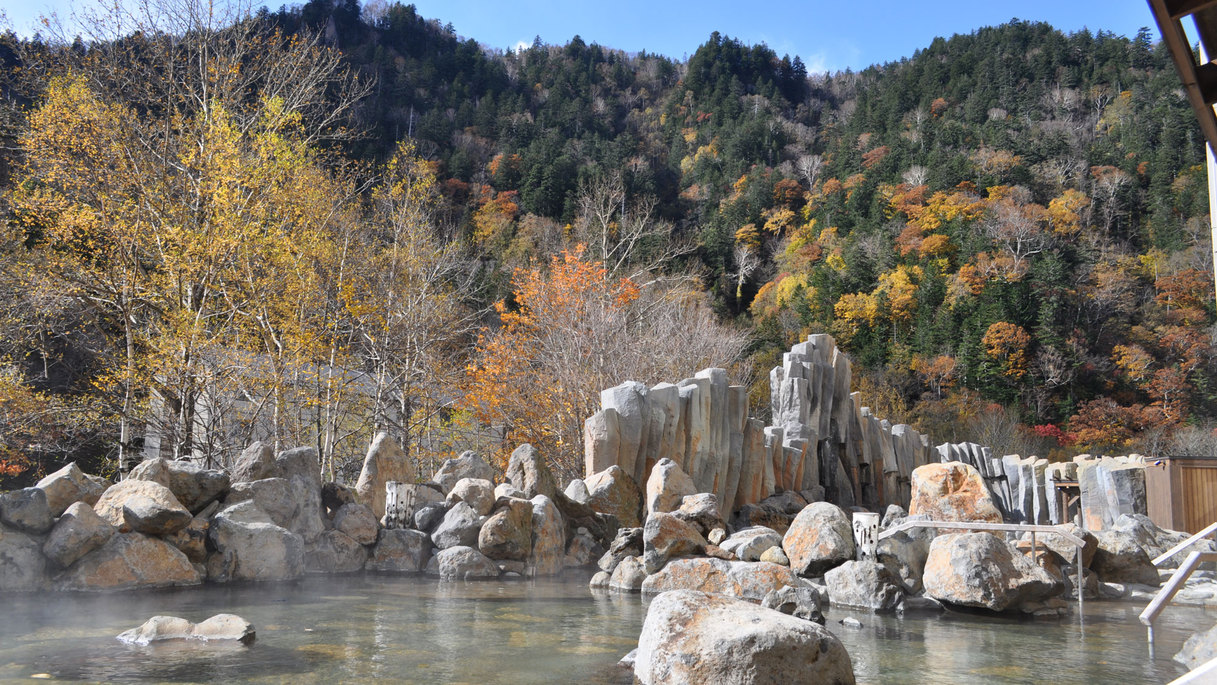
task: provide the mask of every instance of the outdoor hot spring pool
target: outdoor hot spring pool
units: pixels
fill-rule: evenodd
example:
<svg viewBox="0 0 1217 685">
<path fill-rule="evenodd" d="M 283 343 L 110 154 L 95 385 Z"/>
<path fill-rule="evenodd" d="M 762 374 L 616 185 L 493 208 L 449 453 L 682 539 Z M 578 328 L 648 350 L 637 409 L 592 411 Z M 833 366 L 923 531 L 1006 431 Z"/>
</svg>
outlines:
<svg viewBox="0 0 1217 685">
<path fill-rule="evenodd" d="M 104 595 L 7 595 L 0 598 L 0 679 L 44 682 L 46 678 L 101 682 L 287 682 L 295 684 L 372 681 L 431 683 L 629 683 L 632 677 L 614 664 L 635 645 L 647 606 L 640 596 L 589 592 L 585 574 L 569 574 L 560 579 L 508 582 L 441 582 L 430 578 L 372 575 L 311 577 L 288 583 L 205 586 L 167 591 Z M 954 613 L 930 617 L 882 617 L 832 609 L 827 626 L 846 643 L 859 683 L 1119 683 L 1165 683 L 1184 671 L 1169 660 L 1192 631 L 1217 623 L 1217 612 L 1171 606 L 1158 621 L 1156 661 L 1148 658 L 1144 629 L 1136 620 L 1141 604 L 1087 601 L 1084 621 L 997 619 Z M 114 636 L 160 613 L 198 620 L 223 612 L 239 614 L 257 626 L 257 640 L 251 647 L 170 643 L 146 647 L 124 646 Z M 860 619 L 863 628 L 850 630 L 838 622 L 847 615 Z"/>
</svg>

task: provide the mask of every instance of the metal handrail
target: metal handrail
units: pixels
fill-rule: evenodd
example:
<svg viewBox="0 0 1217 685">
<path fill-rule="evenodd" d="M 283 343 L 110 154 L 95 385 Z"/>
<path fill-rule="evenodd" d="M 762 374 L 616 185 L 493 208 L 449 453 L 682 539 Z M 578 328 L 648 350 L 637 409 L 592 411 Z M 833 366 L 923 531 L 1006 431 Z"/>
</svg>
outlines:
<svg viewBox="0 0 1217 685">
<path fill-rule="evenodd" d="M 1075 546 L 1077 575 L 1076 589 L 1080 614 L 1084 601 L 1082 552 L 1086 543 L 1083 539 L 1056 526 L 1039 524 L 1013 524 L 984 522 L 916 520 L 907 520 L 878 534 L 878 540 L 885 539 L 903 531 L 915 528 L 935 528 L 1017 532 L 1031 532 L 1032 560 L 1036 560 L 1036 533 L 1046 533 L 1059 535 Z"/>
<path fill-rule="evenodd" d="M 1163 554 L 1153 559 L 1152 563 L 1156 566 L 1159 566 L 1177 553 L 1190 546 L 1201 539 L 1217 531 L 1217 522 L 1214 522 L 1199 532 L 1179 543 Z"/>
<path fill-rule="evenodd" d="M 1139 617 L 1140 622 L 1147 626 L 1147 635 L 1150 658 L 1154 658 L 1154 630 L 1153 623 L 1161 612 L 1168 604 L 1199 564 L 1208 561 L 1217 561 L 1217 552 L 1209 552 L 1191 551 L 1184 562 L 1172 575 L 1167 584 L 1162 587 Z"/>
</svg>

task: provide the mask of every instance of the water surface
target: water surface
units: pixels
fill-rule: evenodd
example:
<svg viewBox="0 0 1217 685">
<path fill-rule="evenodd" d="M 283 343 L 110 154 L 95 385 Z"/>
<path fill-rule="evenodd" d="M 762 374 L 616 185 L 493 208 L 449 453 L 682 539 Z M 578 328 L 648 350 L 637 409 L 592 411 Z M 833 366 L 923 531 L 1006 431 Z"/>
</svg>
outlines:
<svg viewBox="0 0 1217 685">
<path fill-rule="evenodd" d="M 47 678 L 100 682 L 257 682 L 297 684 L 372 681 L 427 683 L 629 683 L 631 678 L 614 667 L 619 658 L 635 646 L 646 608 L 640 596 L 588 592 L 586 575 L 576 574 L 559 579 L 507 582 L 442 582 L 429 578 L 373 575 L 311 577 L 292 583 L 225 585 L 114 595 L 11 595 L 0 597 L 0 679 Z M 1143 627 L 1136 621 L 1141 604 L 1088 601 L 1084 621 L 998 619 L 955 613 L 932 617 L 883 617 L 832 610 L 827 626 L 843 640 L 851 656 L 859 683 L 1143 683 L 1169 681 L 1183 671 L 1169 660 L 1192 630 L 1217 623 L 1217 613 L 1171 606 L 1158 621 L 1158 660 L 1148 660 Z M 236 613 L 255 624 L 258 640 L 251 646 L 180 643 L 135 647 L 119 643 L 114 636 L 160 613 L 199 621 L 221 612 Z M 864 627 L 850 630 L 838 622 L 847 615 L 859 618 Z"/>
</svg>

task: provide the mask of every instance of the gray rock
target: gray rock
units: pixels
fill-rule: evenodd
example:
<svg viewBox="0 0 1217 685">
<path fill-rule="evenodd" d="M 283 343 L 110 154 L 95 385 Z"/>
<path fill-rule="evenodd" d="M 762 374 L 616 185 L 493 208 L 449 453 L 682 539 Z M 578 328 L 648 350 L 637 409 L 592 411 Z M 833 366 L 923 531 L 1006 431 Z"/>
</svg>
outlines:
<svg viewBox="0 0 1217 685">
<path fill-rule="evenodd" d="M 904 508 L 896 504 L 889 504 L 885 511 L 880 525 L 883 530 L 903 522 L 907 518 L 908 514 Z"/>
<path fill-rule="evenodd" d="M 1127 535 L 1140 546 L 1151 560 L 1165 553 L 1191 536 L 1184 532 L 1162 529 L 1146 516 L 1142 514 L 1122 514 L 1116 520 L 1111 530 Z M 1211 538 L 1197 541 L 1189 547 L 1163 562 L 1162 568 L 1179 568 L 1191 551 L 1217 551 L 1217 546 Z M 1211 569 L 1211 564 L 1206 566 Z"/>
<path fill-rule="evenodd" d="M 446 503 L 430 503 L 420 508 L 415 512 L 414 519 L 414 528 L 427 533 L 432 533 L 444 518 L 448 509 Z"/>
<path fill-rule="evenodd" d="M 375 436 L 366 454 L 355 489 L 360 501 L 371 509 L 377 520 L 385 515 L 386 483 L 393 481 L 413 484 L 416 480 L 416 474 L 412 460 L 403 452 L 401 448 L 387 433 L 382 431 Z"/>
<path fill-rule="evenodd" d="M 156 482 L 168 488 L 181 505 L 193 513 L 197 513 L 209 504 L 222 496 L 230 486 L 230 477 L 222 470 L 206 469 L 187 461 L 152 458 L 142 462 L 128 475 L 128 480 L 142 480 Z"/>
<path fill-rule="evenodd" d="M 633 556 L 641 558 L 643 551 L 643 530 L 640 526 L 636 528 L 623 528 L 619 529 L 607 552 L 602 556 L 597 565 L 603 571 L 611 573 L 619 562 L 626 557 Z"/>
<path fill-rule="evenodd" d="M 225 500 L 225 505 L 229 506 L 245 501 L 251 501 L 259 509 L 268 515 L 275 524 L 284 528 L 289 528 L 298 516 L 299 504 L 294 498 L 292 484 L 285 478 L 267 478 L 258 480 L 238 482 L 232 486 Z"/>
<path fill-rule="evenodd" d="M 1003 540 L 987 533 L 939 535 L 931 544 L 924 572 L 923 581 L 926 594 L 943 602 L 1000 611 L 1017 608 L 1023 603 L 1038 602 L 1060 595 L 1064 588 L 1064 584 Z"/>
<path fill-rule="evenodd" d="M 313 542 L 306 545 L 305 558 L 305 571 L 315 573 L 353 573 L 363 569 L 368 557 L 367 549 L 358 542 L 339 530 L 327 530 Z"/>
<path fill-rule="evenodd" d="M 637 557 L 626 557 L 618 564 L 612 572 L 608 585 L 609 589 L 625 592 L 635 592 L 640 591 L 647 576 L 645 569 Z"/>
<path fill-rule="evenodd" d="M 654 573 L 661 569 L 668 560 L 675 557 L 702 553 L 708 544 L 699 531 L 691 524 L 670 513 L 658 512 L 649 516 L 643 529 L 643 557 L 644 565 L 648 573 Z"/>
<path fill-rule="evenodd" d="M 645 685 L 673 683 L 755 684 L 818 683 L 845 685 L 855 682 L 850 658 L 841 642 L 822 626 L 743 601 L 686 590 L 664 593 L 651 602 L 641 632 L 634 670 L 635 677 Z"/>
<path fill-rule="evenodd" d="M 193 518 L 189 511 L 181 504 L 167 487 L 154 481 L 128 479 L 108 488 L 93 508 L 99 516 L 124 532 L 134 530 L 152 535 L 168 535 L 188 525 Z"/>
<path fill-rule="evenodd" d="M 1049 534 L 1037 534 L 1037 542 L 1042 544 L 1055 555 L 1060 563 L 1074 564 L 1076 559 L 1076 546 L 1061 535 Z M 1098 541 L 1092 532 L 1085 530 L 1073 523 L 1068 523 L 1055 526 L 1077 537 L 1082 538 L 1085 543 L 1082 550 L 1082 564 L 1087 567 L 1092 563 L 1097 547 Z M 1030 534 L 1025 534 L 1024 539 L 1030 542 Z"/>
<path fill-rule="evenodd" d="M 488 516 L 494 507 L 496 499 L 494 492 L 494 486 L 489 480 L 468 478 L 463 478 L 457 481 L 447 496 L 446 501 L 449 506 L 453 505 L 457 502 L 464 502 L 474 509 L 480 516 Z"/>
<path fill-rule="evenodd" d="M 1137 583 L 1156 586 L 1160 583 L 1158 571 L 1147 554 L 1137 543 L 1133 535 L 1116 529 L 1096 532 L 1097 546 L 1091 566 L 1102 581 L 1121 583 Z"/>
<path fill-rule="evenodd" d="M 788 490 L 769 496 L 760 503 L 789 515 L 795 516 L 805 509 L 810 502 L 798 492 L 792 490 Z"/>
<path fill-rule="evenodd" d="M 361 545 L 371 545 L 377 542 L 380 527 L 372 512 L 367 506 L 357 503 L 351 503 L 340 506 L 333 517 L 333 525 L 336 530 L 340 531 Z"/>
<path fill-rule="evenodd" d="M 476 547 L 480 529 L 487 519 L 478 514 L 474 509 L 464 502 L 458 502 L 446 513 L 443 519 L 431 534 L 434 546 L 440 549 L 445 549 L 459 546 Z"/>
<path fill-rule="evenodd" d="M 154 616 L 137 628 L 126 631 L 117 636 L 118 640 L 128 644 L 143 645 L 170 640 L 233 641 L 245 644 L 251 644 L 256 639 L 256 632 L 252 624 L 233 614 L 218 614 L 198 624 L 193 623 L 183 618 L 164 616 Z"/>
<path fill-rule="evenodd" d="M 494 487 L 494 495 L 496 500 L 506 497 L 521 499 L 528 499 L 523 492 L 509 483 L 502 483 Z"/>
<path fill-rule="evenodd" d="M 564 491 L 565 495 L 572 500 L 583 504 L 587 504 L 590 497 L 590 493 L 585 482 L 581 479 L 572 479 Z"/>
<path fill-rule="evenodd" d="M 212 518 L 209 534 L 212 546 L 216 551 L 208 560 L 208 578 L 220 582 L 231 580 L 281 580 L 299 577 L 305 570 L 304 556 L 305 542 L 301 536 L 275 524 L 268 515 L 251 502 L 240 502 L 220 510 Z"/>
<path fill-rule="evenodd" d="M 584 481 L 588 492 L 586 503 L 595 511 L 614 515 L 622 526 L 634 527 L 640 525 L 640 517 L 642 501 L 640 492 L 632 477 L 619 466 L 613 465 L 603 471 L 588 476 Z"/>
<path fill-rule="evenodd" d="M 790 560 L 780 546 L 773 546 L 762 553 L 758 560 L 764 562 L 773 563 L 784 566 L 790 566 Z"/>
<path fill-rule="evenodd" d="M 558 492 L 556 481 L 544 459 L 531 444 L 522 444 L 512 452 L 505 475 L 508 481 L 515 487 L 524 493 L 526 497 L 530 499 L 538 495 L 543 495 L 552 500 Z"/>
<path fill-rule="evenodd" d="M 758 561 L 763 553 L 774 546 L 781 546 L 783 537 L 771 529 L 760 526 L 741 529 L 718 545 L 722 548 L 730 552 L 743 561 Z"/>
<path fill-rule="evenodd" d="M 840 508 L 827 502 L 817 502 L 808 505 L 796 516 L 783 538 L 782 546 L 794 570 L 801 575 L 812 577 L 821 575 L 827 570 L 854 558 L 855 548 L 852 526 L 848 518 Z"/>
<path fill-rule="evenodd" d="M 42 553 L 38 539 L 0 524 L 0 592 L 29 592 L 43 590 L 48 582 L 46 561 Z"/>
<path fill-rule="evenodd" d="M 603 571 L 599 571 L 594 574 L 589 582 L 589 589 L 596 590 L 608 589 L 611 578 L 610 573 Z"/>
<path fill-rule="evenodd" d="M 75 463 L 71 462 L 62 468 L 40 480 L 35 486 L 46 493 L 47 503 L 53 517 L 58 517 L 73 503 L 82 501 L 91 506 L 95 504 L 107 486 L 102 486 L 87 476 Z"/>
<path fill-rule="evenodd" d="M 297 448 L 279 453 L 270 464 L 265 464 L 256 472 L 272 474 L 266 478 L 253 481 L 243 481 L 233 485 L 224 502 L 229 505 L 242 501 L 253 500 L 257 506 L 269 515 L 275 524 L 285 528 L 302 537 L 305 542 L 312 542 L 326 530 L 325 508 L 321 500 L 321 475 L 316 450 L 312 448 Z"/>
<path fill-rule="evenodd" d="M 694 557 L 673 560 L 658 572 L 648 576 L 642 586 L 643 593 L 652 594 L 678 589 L 690 589 L 760 602 L 770 591 L 788 586 L 797 587 L 805 586 L 806 582 L 799 578 L 787 567 L 764 562 L 729 561 L 716 558 Z"/>
<path fill-rule="evenodd" d="M 709 493 L 698 493 L 684 497 L 679 506 L 672 514 L 678 518 L 694 525 L 703 536 L 707 535 L 715 529 L 726 528 L 719 512 L 719 501 L 716 495 Z"/>
<path fill-rule="evenodd" d="M 322 503 L 325 508 L 331 517 L 344 505 L 358 502 L 358 498 L 354 489 L 342 484 L 329 481 L 322 484 L 321 497 Z"/>
<path fill-rule="evenodd" d="M 581 533 L 572 536 L 567 544 L 564 564 L 566 568 L 589 566 L 595 562 L 604 550 L 589 533 Z"/>
<path fill-rule="evenodd" d="M 274 452 L 271 445 L 260 442 L 253 442 L 242 451 L 231 468 L 231 483 L 249 482 L 274 477 L 276 470 Z"/>
<path fill-rule="evenodd" d="M 1193 670 L 1217 657 L 1217 624 L 1209 629 L 1193 633 L 1186 641 L 1178 653 L 1174 655 L 1173 660 L 1189 670 Z"/>
<path fill-rule="evenodd" d="M 805 620 L 812 621 L 823 625 L 825 621 L 822 610 L 828 605 L 828 596 L 826 592 L 821 593 L 812 587 L 803 587 L 785 586 L 771 591 L 765 595 L 761 602 L 762 606 Z"/>
<path fill-rule="evenodd" d="M 915 529 L 900 532 L 879 541 L 877 548 L 877 561 L 885 566 L 900 585 L 904 592 L 913 595 L 920 593 L 922 588 L 922 576 L 930 545 L 934 536 L 932 529 Z"/>
<path fill-rule="evenodd" d="M 903 597 L 903 592 L 893 576 L 886 567 L 876 562 L 850 560 L 840 566 L 826 572 L 824 576 L 831 602 L 835 605 L 870 610 L 879 613 L 895 611 Z"/>
<path fill-rule="evenodd" d="M 697 493 L 697 489 L 691 477 L 672 459 L 665 458 L 658 461 L 653 468 L 646 482 L 646 515 L 656 512 L 669 512 L 678 508 L 685 497 Z"/>
<path fill-rule="evenodd" d="M 477 547 L 484 555 L 494 560 L 528 561 L 532 550 L 532 520 L 533 504 L 528 500 L 508 498 L 482 526 L 477 537 Z M 467 478 L 460 482 L 468 482 Z"/>
<path fill-rule="evenodd" d="M 207 556 L 207 542 L 210 526 L 210 517 L 218 508 L 218 503 L 213 502 L 191 520 L 187 526 L 170 535 L 164 537 L 165 540 L 184 553 L 192 563 L 204 563 Z"/>
<path fill-rule="evenodd" d="M 121 533 L 112 536 L 104 545 L 81 558 L 56 579 L 56 587 L 61 590 L 88 591 L 126 590 L 200 584 L 203 577 L 183 553 L 168 543 L 139 533 Z"/>
<path fill-rule="evenodd" d="M 440 551 L 436 556 L 431 559 L 426 568 L 427 573 L 439 576 L 443 579 L 454 580 L 463 580 L 483 578 L 495 578 L 499 576 L 500 570 L 495 563 L 477 550 L 466 546 L 455 546 Z"/>
<path fill-rule="evenodd" d="M 78 501 L 70 505 L 59 518 L 43 546 L 42 550 L 46 557 L 62 567 L 68 567 L 80 558 L 105 544 L 117 531 L 110 523 L 100 518 L 88 504 Z"/>
<path fill-rule="evenodd" d="M 440 486 L 442 492 L 445 496 L 461 478 L 471 478 L 494 481 L 495 470 L 473 451 L 465 451 L 459 457 L 446 460 L 432 476 L 431 480 Z"/>
<path fill-rule="evenodd" d="M 0 494 L 0 522 L 21 531 L 33 534 L 43 534 L 50 530 L 55 522 L 45 493 L 41 488 L 31 487 Z"/>
<path fill-rule="evenodd" d="M 565 558 L 565 524 L 561 513 L 553 501 L 545 495 L 536 495 L 531 499 L 532 507 L 532 549 L 529 560 L 535 574 L 540 576 L 553 575 L 561 572 Z"/>
<path fill-rule="evenodd" d="M 431 545 L 429 536 L 422 531 L 406 529 L 381 529 L 375 546 L 365 567 L 367 570 L 385 572 L 420 572 L 425 568 Z"/>
</svg>

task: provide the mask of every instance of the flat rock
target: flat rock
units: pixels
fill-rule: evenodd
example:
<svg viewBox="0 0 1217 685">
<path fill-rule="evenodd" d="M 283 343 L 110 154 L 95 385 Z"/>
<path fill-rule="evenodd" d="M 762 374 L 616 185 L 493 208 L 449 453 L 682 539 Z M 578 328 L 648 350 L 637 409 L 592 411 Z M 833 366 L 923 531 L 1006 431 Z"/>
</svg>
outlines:
<svg viewBox="0 0 1217 685">
<path fill-rule="evenodd" d="M 788 567 L 762 562 L 729 561 L 713 558 L 696 558 L 673 559 L 663 569 L 647 577 L 641 588 L 644 593 L 653 594 L 678 589 L 690 589 L 760 602 L 769 592 L 782 587 L 799 587 L 805 584 Z"/>
<path fill-rule="evenodd" d="M 662 594 L 651 602 L 643 625 L 635 658 L 634 675 L 642 684 L 697 683 L 731 685 L 786 685 L 790 683 L 818 683 L 845 685 L 855 683 L 851 661 L 842 642 L 822 626 L 744 601 L 690 590 L 680 590 Z"/>
<path fill-rule="evenodd" d="M 256 631 L 251 623 L 233 614 L 218 614 L 196 624 L 182 618 L 167 616 L 154 616 L 137 628 L 126 631 L 117 636 L 118 640 L 128 644 L 145 645 L 155 642 L 170 640 L 231 641 L 245 644 L 251 644 L 256 639 Z"/>
</svg>

